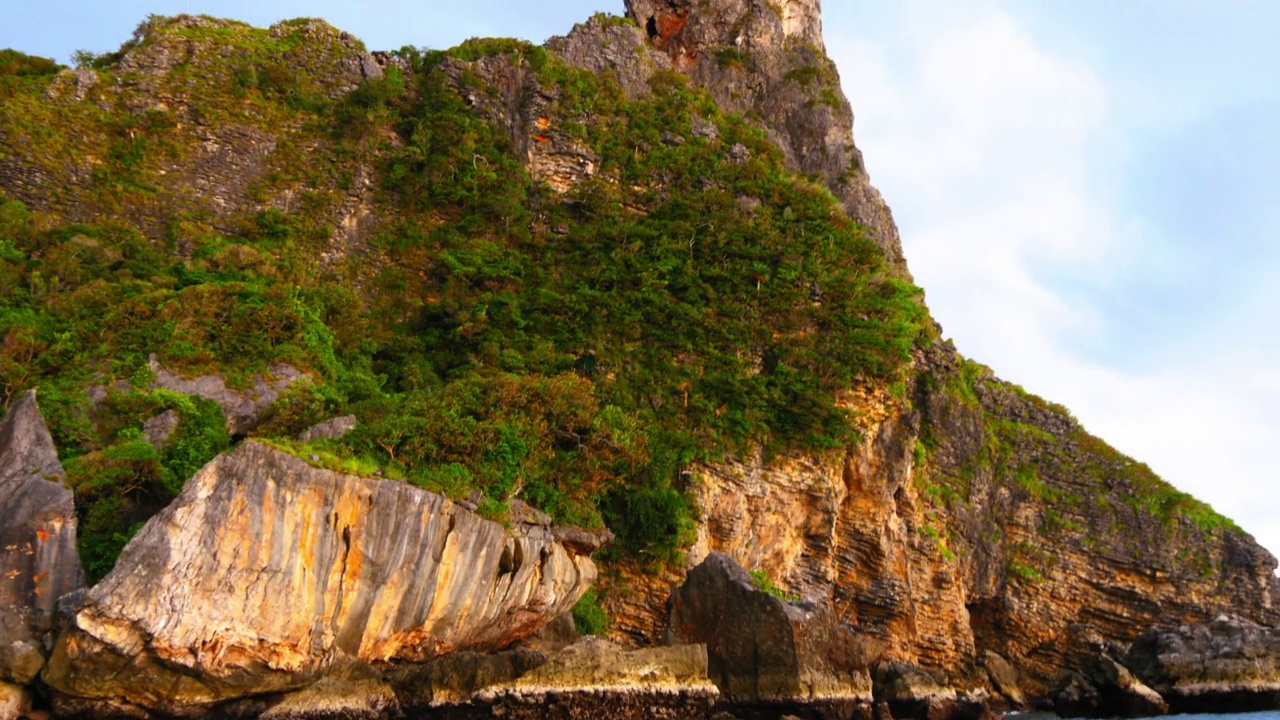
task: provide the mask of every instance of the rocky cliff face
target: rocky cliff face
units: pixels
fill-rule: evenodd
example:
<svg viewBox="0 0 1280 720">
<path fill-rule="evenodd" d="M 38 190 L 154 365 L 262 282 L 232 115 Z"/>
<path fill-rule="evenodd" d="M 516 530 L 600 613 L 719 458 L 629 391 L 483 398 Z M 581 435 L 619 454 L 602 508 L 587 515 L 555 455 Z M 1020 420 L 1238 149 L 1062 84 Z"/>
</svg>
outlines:
<svg viewBox="0 0 1280 720">
<path fill-rule="evenodd" d="M 544 525 L 519 525 L 512 532 L 447 500 L 402 483 L 354 477 L 312 467 L 304 461 L 259 443 L 249 442 L 207 466 L 188 483 L 182 495 L 138 534 L 123 553 L 116 570 L 92 589 L 60 638 L 44 680 L 72 705 L 127 698 L 130 704 L 173 712 L 248 696 L 300 688 L 324 675 L 393 662 L 421 662 L 449 652 L 497 650 L 532 634 L 551 618 L 568 611 L 596 578 L 591 559 L 565 551 Z"/>
<path fill-rule="evenodd" d="M 0 426 L 0 605 L 0 682 L 28 683 L 42 670 L 59 600 L 82 587 L 83 579 L 76 553 L 76 520 L 71 491 L 61 484 L 64 473 L 33 392 L 28 392 L 11 405 Z"/>
<path fill-rule="evenodd" d="M 829 605 L 837 616 L 887 641 L 887 658 L 948 671 L 959 684 L 988 684 L 976 661 L 986 651 L 1008 658 L 1022 671 L 1024 687 L 1038 696 L 1047 691 L 1063 668 L 1082 668 L 1093 658 L 1087 637 L 1125 646 L 1151 625 L 1206 621 L 1223 612 L 1238 612 L 1270 625 L 1279 619 L 1273 556 L 1204 505 L 1161 483 L 1150 471 L 1087 434 L 1063 409 L 1043 402 L 939 346 L 917 357 L 918 376 L 906 403 L 881 393 L 850 397 L 864 413 L 865 441 L 847 452 L 703 467 L 695 484 L 702 519 L 689 564 L 708 551 L 726 552 L 748 567 L 759 568 L 789 590 Z M 657 592 L 618 590 L 618 631 L 640 640 L 660 624 L 663 608 L 645 605 Z"/>
</svg>

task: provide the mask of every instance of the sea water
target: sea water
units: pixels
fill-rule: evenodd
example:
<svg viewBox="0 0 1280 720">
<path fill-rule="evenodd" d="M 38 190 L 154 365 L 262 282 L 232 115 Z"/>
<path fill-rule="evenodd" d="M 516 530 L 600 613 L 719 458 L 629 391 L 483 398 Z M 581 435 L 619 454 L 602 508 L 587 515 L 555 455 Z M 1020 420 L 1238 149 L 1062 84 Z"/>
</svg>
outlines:
<svg viewBox="0 0 1280 720">
<path fill-rule="evenodd" d="M 1202 714 L 1176 715 L 1165 715 L 1165 717 L 1178 717 L 1178 720 L 1280 720 L 1280 710 L 1263 710 L 1256 712 L 1222 712 L 1222 714 Z M 1057 715 L 1053 715 L 1052 712 L 1013 712 L 1005 717 L 1010 720 L 1057 720 Z"/>
</svg>

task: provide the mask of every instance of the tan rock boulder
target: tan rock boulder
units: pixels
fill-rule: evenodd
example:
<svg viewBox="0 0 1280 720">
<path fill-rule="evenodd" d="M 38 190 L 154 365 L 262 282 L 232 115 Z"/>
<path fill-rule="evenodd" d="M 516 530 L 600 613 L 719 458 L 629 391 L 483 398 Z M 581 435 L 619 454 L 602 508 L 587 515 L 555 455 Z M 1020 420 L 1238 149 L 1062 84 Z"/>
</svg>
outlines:
<svg viewBox="0 0 1280 720">
<path fill-rule="evenodd" d="M 125 549 L 113 572 L 92 590 L 58 642 L 44 678 L 60 695 L 94 702 L 123 697 L 130 704 L 168 712 L 212 705 L 240 697 L 302 688 L 327 675 L 394 662 L 420 662 L 457 650 L 497 650 L 533 634 L 547 621 L 569 610 L 597 576 L 592 561 L 557 544 L 549 526 L 521 524 L 511 531 L 442 497 L 406 484 L 351 476 L 321 469 L 262 443 L 248 442 L 199 471 L 170 506 L 150 521 Z"/>
<path fill-rule="evenodd" d="M 30 682 L 44 666 L 44 636 L 51 631 L 57 601 L 84 584 L 76 547 L 76 520 L 71 491 L 61 484 L 63 473 L 54 445 L 37 404 L 34 390 L 14 402 L 0 425 L 0 681 L 7 680 L 20 685 Z"/>
</svg>

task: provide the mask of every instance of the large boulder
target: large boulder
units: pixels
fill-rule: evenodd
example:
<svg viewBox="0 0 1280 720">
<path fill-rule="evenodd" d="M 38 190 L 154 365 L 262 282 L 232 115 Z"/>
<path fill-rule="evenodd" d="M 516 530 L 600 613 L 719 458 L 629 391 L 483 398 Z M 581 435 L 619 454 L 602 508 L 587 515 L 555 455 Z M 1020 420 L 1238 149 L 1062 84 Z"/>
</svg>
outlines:
<svg viewBox="0 0 1280 720">
<path fill-rule="evenodd" d="M 707 646 L 709 674 L 727 702 L 749 705 L 764 703 L 794 703 L 857 707 L 869 714 L 872 698 L 869 666 L 882 649 L 878 642 L 863 637 L 831 618 L 826 611 L 805 603 L 790 603 L 756 588 L 748 572 L 725 554 L 713 553 L 688 573 L 686 582 L 672 594 L 669 622 L 669 639 L 682 643 L 702 643 Z"/>
<path fill-rule="evenodd" d="M 1171 628 L 1151 628 L 1132 644 L 1125 663 L 1136 675 L 1162 695 L 1173 713 L 1224 712 L 1241 712 L 1280 709 L 1280 629 L 1262 626 L 1241 618 L 1222 616 L 1212 622 Z"/>
<path fill-rule="evenodd" d="M 76 548 L 76 519 L 71 491 L 62 485 L 63 472 L 51 437 L 37 405 L 35 391 L 30 391 L 12 404 L 0 425 L 0 524 L 0 680 L 25 685 L 39 673 L 45 662 L 47 637 L 52 630 L 57 600 L 83 586 L 83 576 Z"/>
<path fill-rule="evenodd" d="M 123 552 L 112 573 L 90 591 L 58 641 L 43 678 L 59 695 L 63 707 L 115 712 L 126 705 L 173 713 L 212 706 L 237 698 L 298 690 L 326 676 L 362 677 L 357 670 L 395 662 L 424 662 L 453 651 L 494 651 L 522 640 L 571 608 L 597 576 L 591 559 L 563 548 L 549 526 L 521 523 L 510 530 L 438 495 L 401 483 L 345 475 L 316 467 L 265 444 L 250 441 L 211 462 L 189 480 L 181 495 L 142 529 Z"/>
<path fill-rule="evenodd" d="M 1081 717 L 1104 717 L 1131 718 L 1164 715 L 1169 711 L 1169 706 L 1159 694 L 1133 675 L 1127 668 L 1111 658 L 1103 656 L 1095 658 L 1084 664 L 1081 672 L 1064 673 L 1053 693 L 1052 699 L 1055 713 L 1064 718 Z"/>
</svg>

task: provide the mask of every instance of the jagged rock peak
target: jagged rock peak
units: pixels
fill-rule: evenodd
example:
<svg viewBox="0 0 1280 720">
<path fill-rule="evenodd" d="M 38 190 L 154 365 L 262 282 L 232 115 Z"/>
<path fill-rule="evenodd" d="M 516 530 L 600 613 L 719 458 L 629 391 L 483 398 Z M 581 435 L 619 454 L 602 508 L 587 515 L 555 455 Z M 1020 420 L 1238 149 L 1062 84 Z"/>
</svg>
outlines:
<svg viewBox="0 0 1280 720">
<path fill-rule="evenodd" d="M 691 0 L 626 0 L 627 13 L 661 46 L 677 44 L 683 39 L 685 30 L 691 26 L 701 35 L 711 28 L 718 30 L 719 42 L 739 46 L 750 39 L 747 21 L 762 18 L 780 30 L 783 39 L 794 38 L 821 49 L 823 44 L 820 0 L 723 0 L 695 3 Z"/>
<path fill-rule="evenodd" d="M 669 56 L 673 66 L 714 97 L 723 109 L 754 117 L 783 151 L 791 170 L 817 177 L 840 200 L 849 216 L 859 222 L 903 277 L 909 277 L 896 224 L 889 209 L 869 179 L 853 137 L 853 112 L 840 86 L 839 72 L 824 50 L 820 0 L 626 0 L 627 15 L 644 31 L 651 45 Z"/>
<path fill-rule="evenodd" d="M 8 496 L 9 486 L 23 476 L 33 473 L 43 478 L 59 478 L 63 475 L 54 444 L 37 404 L 35 391 L 31 390 L 12 404 L 0 425 L 0 497 Z"/>
</svg>

